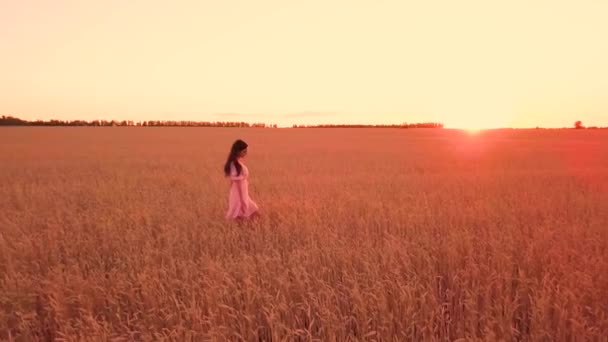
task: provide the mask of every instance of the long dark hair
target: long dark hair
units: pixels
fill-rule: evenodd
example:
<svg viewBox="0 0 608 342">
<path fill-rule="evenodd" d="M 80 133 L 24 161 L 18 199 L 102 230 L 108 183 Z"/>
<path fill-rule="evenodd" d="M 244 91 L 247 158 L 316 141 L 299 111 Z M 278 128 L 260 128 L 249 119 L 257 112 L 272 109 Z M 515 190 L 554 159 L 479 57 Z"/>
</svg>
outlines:
<svg viewBox="0 0 608 342">
<path fill-rule="evenodd" d="M 238 162 L 238 158 L 241 152 L 248 147 L 247 143 L 239 139 L 234 142 L 232 146 L 226 162 L 224 168 L 224 172 L 226 176 L 230 175 L 231 164 L 234 163 L 237 172 L 237 176 L 241 174 L 242 168 L 241 164 Z"/>
</svg>

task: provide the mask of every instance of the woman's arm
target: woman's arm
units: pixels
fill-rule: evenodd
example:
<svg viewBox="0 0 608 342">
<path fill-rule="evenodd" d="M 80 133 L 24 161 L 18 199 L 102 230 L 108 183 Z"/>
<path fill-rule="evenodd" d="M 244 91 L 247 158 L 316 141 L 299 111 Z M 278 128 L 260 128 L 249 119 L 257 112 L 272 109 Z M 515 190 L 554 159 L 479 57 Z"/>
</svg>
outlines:
<svg viewBox="0 0 608 342">
<path fill-rule="evenodd" d="M 244 179 L 246 179 L 245 178 L 242 172 L 241 173 L 240 175 L 237 175 L 237 171 L 235 166 L 234 163 L 231 163 L 230 168 L 230 176 L 231 181 L 240 181 Z"/>
<path fill-rule="evenodd" d="M 244 178 L 244 176 L 242 174 L 238 176 L 231 174 L 230 176 L 230 180 L 233 181 L 238 182 L 243 180 Z"/>
</svg>

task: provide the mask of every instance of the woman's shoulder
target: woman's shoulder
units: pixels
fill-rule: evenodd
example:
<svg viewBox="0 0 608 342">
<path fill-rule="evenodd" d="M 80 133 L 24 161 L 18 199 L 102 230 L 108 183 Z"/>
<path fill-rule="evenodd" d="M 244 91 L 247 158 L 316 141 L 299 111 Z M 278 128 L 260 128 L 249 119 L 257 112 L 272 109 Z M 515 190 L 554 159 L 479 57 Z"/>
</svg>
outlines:
<svg viewBox="0 0 608 342">
<path fill-rule="evenodd" d="M 230 162 L 230 169 L 236 171 L 237 167 L 237 163 L 241 170 L 246 169 L 247 169 L 246 165 L 241 161 L 239 160 L 234 161 Z"/>
</svg>

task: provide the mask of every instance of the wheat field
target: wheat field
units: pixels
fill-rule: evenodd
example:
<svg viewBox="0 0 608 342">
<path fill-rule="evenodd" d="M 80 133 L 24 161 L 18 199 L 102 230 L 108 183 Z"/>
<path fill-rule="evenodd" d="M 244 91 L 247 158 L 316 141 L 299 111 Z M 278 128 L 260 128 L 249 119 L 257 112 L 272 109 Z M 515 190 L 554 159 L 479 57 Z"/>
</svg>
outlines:
<svg viewBox="0 0 608 342">
<path fill-rule="evenodd" d="M 248 341 L 436 341 L 459 340 L 607 341 L 608 332 L 608 130 L 496 130 L 471 134 L 458 130 L 340 129 L 116 128 L 65 128 L 1 128 L 0 136 L 0 340 L 113 341 L 141 340 Z M 224 221 L 229 186 L 221 171 L 231 143 L 239 137 L 249 142 L 250 193 L 264 211 L 260 221 L 239 226 Z"/>
</svg>

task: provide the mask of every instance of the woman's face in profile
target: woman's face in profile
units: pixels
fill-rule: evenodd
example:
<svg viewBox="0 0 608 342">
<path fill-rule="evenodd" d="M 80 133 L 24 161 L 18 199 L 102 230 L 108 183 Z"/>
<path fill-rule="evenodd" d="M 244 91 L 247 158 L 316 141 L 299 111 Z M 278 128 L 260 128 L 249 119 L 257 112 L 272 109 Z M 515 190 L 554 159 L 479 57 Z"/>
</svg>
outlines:
<svg viewBox="0 0 608 342">
<path fill-rule="evenodd" d="M 239 153 L 239 157 L 242 158 L 244 158 L 247 154 L 247 149 L 248 148 L 244 149 Z"/>
</svg>

